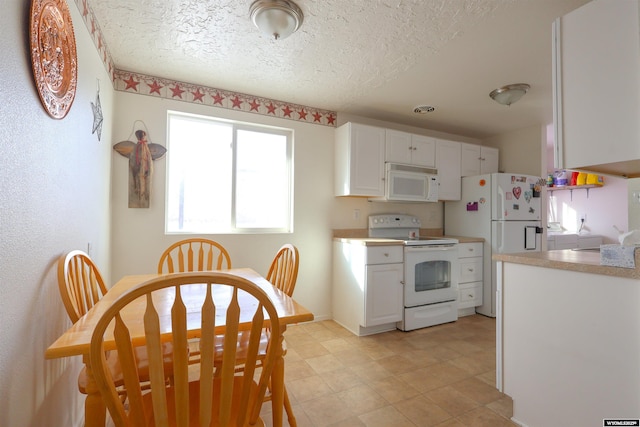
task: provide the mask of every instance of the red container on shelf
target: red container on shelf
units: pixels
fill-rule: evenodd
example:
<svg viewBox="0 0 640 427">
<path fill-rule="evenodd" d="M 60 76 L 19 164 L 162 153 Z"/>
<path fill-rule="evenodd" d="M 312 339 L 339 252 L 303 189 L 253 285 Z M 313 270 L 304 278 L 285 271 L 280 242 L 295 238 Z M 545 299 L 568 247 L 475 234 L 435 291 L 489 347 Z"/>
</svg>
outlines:
<svg viewBox="0 0 640 427">
<path fill-rule="evenodd" d="M 571 177 L 569 186 L 576 186 L 577 184 L 579 172 L 577 172 L 573 171 Z"/>
</svg>

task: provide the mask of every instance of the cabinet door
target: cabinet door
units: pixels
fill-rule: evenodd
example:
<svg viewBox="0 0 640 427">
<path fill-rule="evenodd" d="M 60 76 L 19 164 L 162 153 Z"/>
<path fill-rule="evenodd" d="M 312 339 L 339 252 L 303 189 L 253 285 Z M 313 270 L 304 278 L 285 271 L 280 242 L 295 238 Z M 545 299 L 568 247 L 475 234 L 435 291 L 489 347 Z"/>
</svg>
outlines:
<svg viewBox="0 0 640 427">
<path fill-rule="evenodd" d="M 419 135 L 412 135 L 411 140 L 412 149 L 411 152 L 411 163 L 417 166 L 422 166 L 430 168 L 435 168 L 435 138 Z"/>
<path fill-rule="evenodd" d="M 335 196 L 384 196 L 384 166 L 385 144 L 385 129 L 353 123 L 348 123 L 336 129 L 335 164 Z"/>
<path fill-rule="evenodd" d="M 481 174 L 498 173 L 499 150 L 491 147 L 484 147 L 477 145 L 465 143 L 461 143 L 461 176 L 472 176 Z"/>
<path fill-rule="evenodd" d="M 460 271 L 459 274 L 459 283 L 478 282 L 483 280 L 483 257 L 474 257 L 472 258 L 466 258 L 460 259 L 459 264 Z"/>
<path fill-rule="evenodd" d="M 460 200 L 461 196 L 461 177 L 460 173 L 461 167 L 461 143 L 458 142 L 436 139 L 436 167 L 438 172 L 439 184 L 439 200 Z"/>
<path fill-rule="evenodd" d="M 481 157 L 480 146 L 472 144 L 465 143 L 461 143 L 461 176 L 472 176 L 480 174 L 480 167 Z"/>
<path fill-rule="evenodd" d="M 482 282 L 476 282 L 474 283 L 467 283 L 459 285 L 459 302 L 458 307 L 459 309 L 473 307 L 477 306 L 482 305 Z"/>
<path fill-rule="evenodd" d="M 482 257 L 483 255 L 483 242 L 470 242 L 468 243 L 458 243 L 458 250 L 459 258 Z"/>
<path fill-rule="evenodd" d="M 365 327 L 401 321 L 403 312 L 403 263 L 391 264 L 367 265 L 366 270 L 365 301 Z"/>
<path fill-rule="evenodd" d="M 405 164 L 410 164 L 411 162 L 412 149 L 411 142 L 411 134 L 404 132 L 388 129 L 386 129 L 386 137 L 385 158 L 386 162 L 389 162 Z"/>
<path fill-rule="evenodd" d="M 638 117 L 640 113 L 640 70 L 639 5 L 637 1 L 601 0 L 590 2 L 562 17 L 555 24 L 556 38 L 554 84 L 554 103 L 556 107 L 554 122 L 558 134 L 554 140 L 562 147 L 556 147 L 557 155 L 563 163 L 557 164 L 558 168 L 621 172 L 628 166 L 634 169 L 632 160 L 640 159 L 640 145 L 638 141 Z M 621 164 L 607 166 L 617 162 Z"/>
<path fill-rule="evenodd" d="M 480 147 L 480 174 L 484 174 L 497 173 L 499 165 L 499 150 L 495 148 L 489 147 Z"/>
</svg>

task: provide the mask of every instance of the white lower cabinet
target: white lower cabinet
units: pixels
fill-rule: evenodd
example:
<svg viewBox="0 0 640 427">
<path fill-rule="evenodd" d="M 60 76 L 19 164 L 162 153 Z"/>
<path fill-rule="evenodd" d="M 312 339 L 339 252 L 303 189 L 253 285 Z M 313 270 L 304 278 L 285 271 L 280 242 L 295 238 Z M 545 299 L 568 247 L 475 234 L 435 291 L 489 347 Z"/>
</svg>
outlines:
<svg viewBox="0 0 640 427">
<path fill-rule="evenodd" d="M 459 261 L 459 296 L 458 313 L 459 317 L 474 314 L 476 306 L 482 305 L 483 285 L 483 242 L 472 242 L 470 243 L 461 243 L 458 245 Z"/>
<path fill-rule="evenodd" d="M 396 322 L 401 321 L 403 313 L 403 245 L 377 246 L 368 246 L 360 239 L 334 241 L 332 303 L 334 320 L 358 336 L 368 335 L 396 329 Z"/>
</svg>

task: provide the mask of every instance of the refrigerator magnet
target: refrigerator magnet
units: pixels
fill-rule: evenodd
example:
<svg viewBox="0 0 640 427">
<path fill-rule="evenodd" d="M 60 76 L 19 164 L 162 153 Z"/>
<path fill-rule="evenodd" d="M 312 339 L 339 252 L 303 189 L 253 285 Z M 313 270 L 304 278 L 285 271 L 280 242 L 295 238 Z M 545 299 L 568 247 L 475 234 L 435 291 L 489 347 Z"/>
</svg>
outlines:
<svg viewBox="0 0 640 427">
<path fill-rule="evenodd" d="M 519 199 L 522 192 L 522 191 L 521 187 L 515 186 L 512 191 L 513 195 L 516 199 Z"/>
</svg>

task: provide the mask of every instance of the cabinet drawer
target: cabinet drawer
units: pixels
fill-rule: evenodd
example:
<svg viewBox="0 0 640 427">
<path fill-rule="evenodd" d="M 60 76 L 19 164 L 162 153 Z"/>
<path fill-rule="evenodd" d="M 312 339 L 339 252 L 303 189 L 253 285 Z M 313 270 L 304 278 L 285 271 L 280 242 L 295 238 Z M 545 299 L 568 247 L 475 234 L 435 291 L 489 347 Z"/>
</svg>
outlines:
<svg viewBox="0 0 640 427">
<path fill-rule="evenodd" d="M 459 243 L 458 247 L 459 258 L 480 257 L 483 255 L 483 242 L 474 242 L 472 243 Z"/>
<path fill-rule="evenodd" d="M 367 255 L 366 264 L 376 264 L 399 263 L 403 263 L 403 246 L 397 245 L 395 246 L 375 246 L 367 247 Z"/>
<path fill-rule="evenodd" d="M 482 304 L 482 282 L 476 282 L 459 286 L 459 308 L 465 308 L 478 306 Z"/>
<path fill-rule="evenodd" d="M 459 282 L 462 283 L 469 282 L 482 281 L 483 277 L 483 263 L 481 257 L 476 257 L 472 258 L 466 258 L 460 259 L 459 264 L 460 269 Z"/>
</svg>

